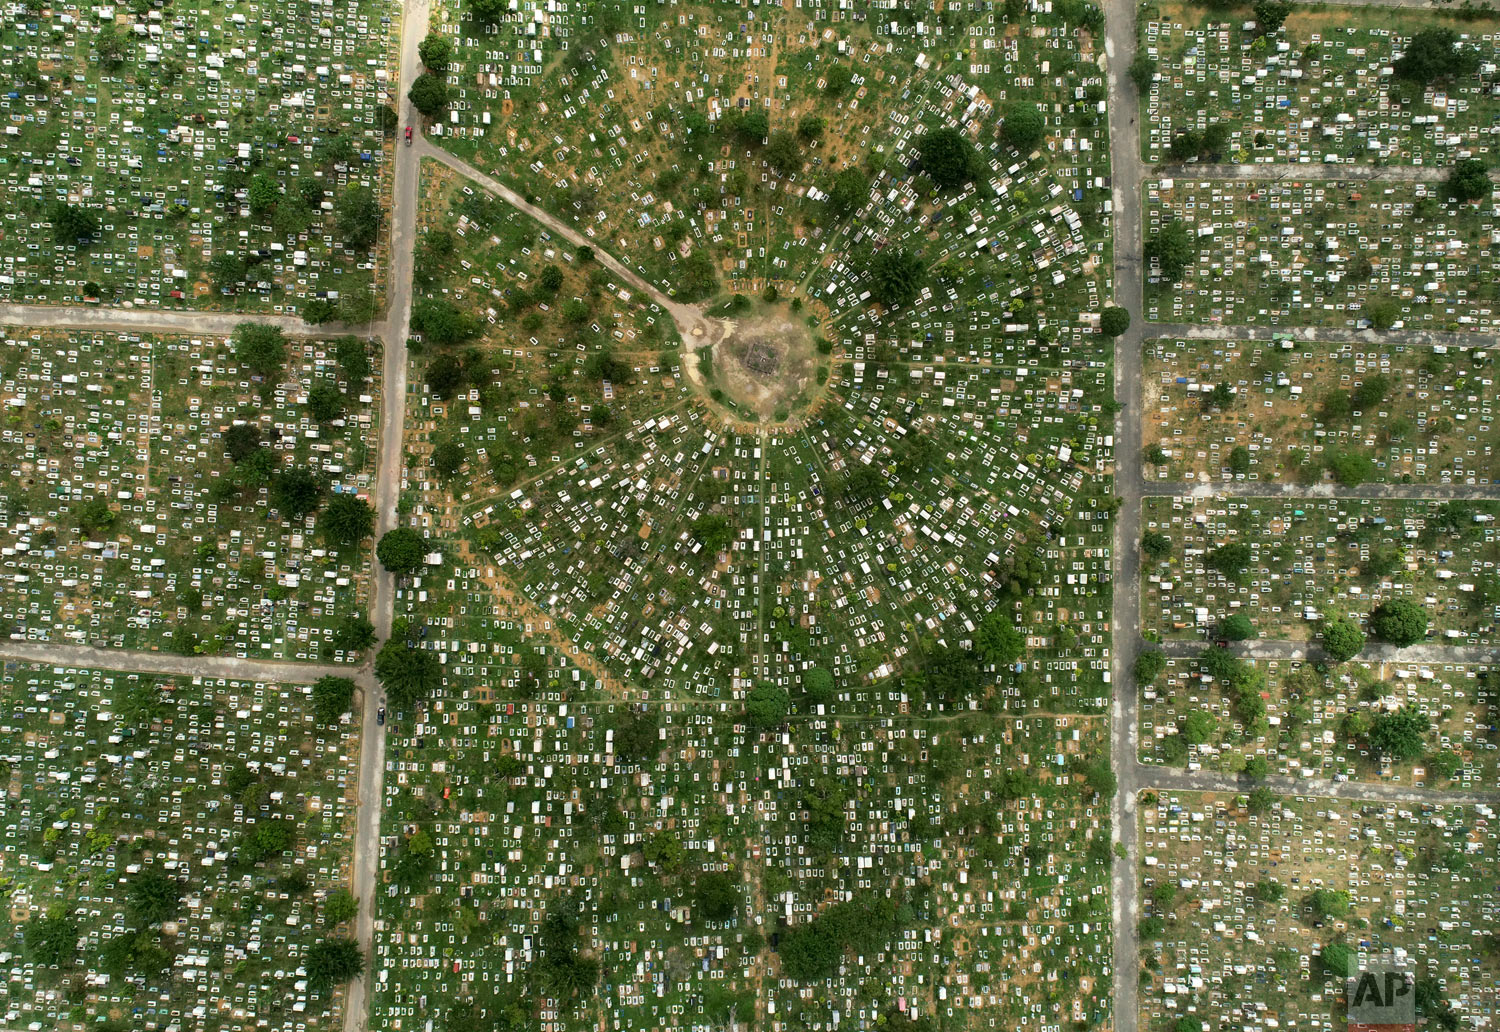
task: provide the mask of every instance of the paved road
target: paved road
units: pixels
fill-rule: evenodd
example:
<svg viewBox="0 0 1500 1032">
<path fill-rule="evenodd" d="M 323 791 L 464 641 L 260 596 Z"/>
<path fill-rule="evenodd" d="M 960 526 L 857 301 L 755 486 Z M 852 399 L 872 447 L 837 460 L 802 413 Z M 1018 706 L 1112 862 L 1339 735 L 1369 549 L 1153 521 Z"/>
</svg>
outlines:
<svg viewBox="0 0 1500 1032">
<path fill-rule="evenodd" d="M 1327 499 L 1331 498 L 1463 501 L 1500 500 L 1500 485 L 1416 484 L 1365 484 L 1354 487 L 1345 487 L 1329 482 L 1309 485 L 1252 481 L 1170 482 L 1154 481 L 1145 485 L 1142 495 L 1156 497 L 1187 497 L 1198 499 L 1223 497 L 1289 498 Z"/>
<path fill-rule="evenodd" d="M 1424 643 L 1404 648 L 1376 643 L 1365 646 L 1357 658 L 1364 662 L 1436 665 L 1451 663 L 1466 664 L 1491 664 L 1500 662 L 1500 646 L 1454 646 L 1437 643 Z M 1302 660 L 1322 657 L 1322 651 L 1317 642 L 1268 639 L 1232 643 L 1228 646 L 1238 655 L 1255 660 Z M 1160 647 L 1167 655 L 1175 657 L 1193 657 L 1202 652 L 1207 642 L 1175 640 L 1162 643 Z"/>
<path fill-rule="evenodd" d="M 375 540 L 398 524 L 398 505 L 405 475 L 404 420 L 406 405 L 408 355 L 407 350 L 412 298 L 412 280 L 419 202 L 420 144 L 404 145 L 399 128 L 394 173 L 388 289 L 389 305 L 385 326 L 381 434 L 374 503 L 376 510 Z M 383 696 L 370 678 L 363 705 L 355 839 L 353 846 L 353 892 L 358 902 L 355 937 L 365 956 L 365 970 L 349 986 L 345 1003 L 345 1032 L 360 1032 L 367 1027 L 372 979 L 376 963 L 373 946 L 379 866 L 385 744 L 385 728 L 377 722 Z M 429 27 L 428 0 L 409 0 L 403 8 L 398 102 L 402 126 L 421 127 L 421 117 L 406 96 L 419 71 L 417 47 Z M 393 620 L 396 580 L 376 562 L 372 576 L 371 617 L 380 644 L 389 638 Z"/>
<path fill-rule="evenodd" d="M 1135 115 L 1140 109 L 1138 92 L 1126 73 L 1136 46 L 1136 4 L 1124 1 L 1104 4 L 1111 164 L 1113 181 L 1114 303 L 1132 312 L 1133 325 L 1115 341 L 1115 397 L 1122 407 L 1116 418 L 1116 455 L 1128 457 L 1115 468 L 1115 492 L 1123 501 L 1114 527 L 1111 674 L 1114 696 L 1111 714 L 1111 761 L 1117 777 L 1117 791 L 1110 810 L 1115 842 L 1124 847 L 1112 869 L 1113 1021 L 1114 1032 L 1136 1032 L 1138 1019 L 1139 925 L 1139 853 L 1137 829 L 1139 699 L 1129 672 L 1139 649 L 1140 576 L 1139 527 L 1143 481 L 1138 457 L 1143 439 L 1138 394 L 1142 379 L 1143 245 L 1141 185 L 1145 176 Z"/>
<path fill-rule="evenodd" d="M 1215 164 L 1211 163 L 1159 164 L 1153 170 L 1152 177 L 1211 180 L 1276 181 L 1286 179 L 1294 181 L 1421 182 L 1439 182 L 1448 178 L 1449 168 L 1445 166 L 1381 166 L 1317 163 L 1299 163 Z"/>
<path fill-rule="evenodd" d="M 1257 782 L 1243 776 L 1142 765 L 1139 776 L 1145 788 L 1161 791 L 1197 791 L 1247 793 L 1260 783 L 1280 794 L 1333 798 L 1357 802 L 1392 802 L 1413 804 L 1452 805 L 1500 802 L 1500 789 L 1476 792 L 1454 789 L 1417 788 L 1410 786 L 1350 781 L 1342 782 L 1324 779 L 1272 776 Z"/>
<path fill-rule="evenodd" d="M 47 328 L 157 333 L 231 335 L 238 324 L 247 322 L 280 327 L 287 335 L 300 336 L 333 337 L 347 334 L 372 335 L 380 330 L 379 324 L 353 327 L 338 323 L 327 323 L 315 326 L 298 317 L 247 313 L 240 314 L 211 312 L 167 311 L 152 309 L 128 309 L 87 306 L 49 306 L 0 304 L 0 325 L 37 329 Z"/>
<path fill-rule="evenodd" d="M 1476 348 L 1494 348 L 1500 340 L 1496 334 L 1476 332 L 1471 333 L 1413 329 L 1376 330 L 1323 327 L 1242 326 L 1206 324 L 1146 323 L 1144 336 L 1149 338 L 1196 339 L 1233 341 L 1271 341 L 1275 335 L 1285 335 L 1300 343 L 1346 343 L 1373 346 L 1384 344 L 1414 346 L 1445 346 L 1457 349 Z"/>
<path fill-rule="evenodd" d="M 361 671 L 351 666 L 213 656 L 185 656 L 174 653 L 109 649 L 53 643 L 5 641 L 0 643 L 0 660 L 169 675 L 220 677 L 251 681 L 309 683 L 327 675 L 361 679 Z"/>
</svg>

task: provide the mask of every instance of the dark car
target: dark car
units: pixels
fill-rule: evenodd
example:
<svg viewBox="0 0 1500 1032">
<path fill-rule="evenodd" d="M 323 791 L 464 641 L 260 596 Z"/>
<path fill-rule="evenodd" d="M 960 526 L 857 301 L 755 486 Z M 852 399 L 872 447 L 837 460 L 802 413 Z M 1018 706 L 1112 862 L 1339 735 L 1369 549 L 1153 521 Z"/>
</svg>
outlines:
<svg viewBox="0 0 1500 1032">
<path fill-rule="evenodd" d="M 377 715 L 377 724 L 382 726 L 385 722 L 386 712 L 385 707 L 381 706 L 378 710 Z"/>
</svg>

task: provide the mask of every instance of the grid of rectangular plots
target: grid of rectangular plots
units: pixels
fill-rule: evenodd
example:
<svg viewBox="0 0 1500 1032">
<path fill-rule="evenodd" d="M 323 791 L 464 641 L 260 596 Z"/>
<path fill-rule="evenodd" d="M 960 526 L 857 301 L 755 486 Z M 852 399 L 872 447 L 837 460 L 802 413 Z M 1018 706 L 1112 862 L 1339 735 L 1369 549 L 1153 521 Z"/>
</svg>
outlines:
<svg viewBox="0 0 1500 1032">
<path fill-rule="evenodd" d="M 1495 783 L 1500 750 L 1493 728 L 1500 677 L 1492 668 L 1443 663 L 1345 663 L 1324 669 L 1301 661 L 1255 661 L 1266 680 L 1257 693 L 1264 698 L 1264 715 L 1241 713 L 1228 691 L 1203 672 L 1197 659 L 1170 659 L 1162 677 L 1141 689 L 1140 755 L 1143 762 L 1172 763 L 1168 739 L 1178 734 L 1190 713 L 1207 712 L 1217 721 L 1206 742 L 1189 748 L 1188 757 L 1204 768 L 1238 773 L 1251 757 L 1264 757 L 1272 774 L 1327 778 L 1339 777 L 1479 790 Z M 1422 713 L 1430 723 L 1422 755 L 1404 761 L 1379 755 L 1369 747 L 1368 735 L 1376 720 L 1406 705 Z"/>
<path fill-rule="evenodd" d="M 1309 479 L 1321 476 L 1320 464 L 1335 455 L 1352 454 L 1371 458 L 1376 479 L 1392 482 L 1405 480 L 1489 484 L 1500 434 L 1492 399 L 1494 358 L 1487 350 L 1418 345 L 1281 342 L 1160 340 L 1147 342 L 1141 401 L 1148 407 L 1147 444 L 1162 448 L 1166 461 L 1156 464 L 1156 475 L 1163 481 L 1222 475 L 1226 468 L 1239 475 L 1231 454 L 1243 447 L 1249 465 L 1242 475 L 1259 480 Z M 1207 396 L 1220 384 L 1229 384 L 1234 394 L 1222 404 Z"/>
<path fill-rule="evenodd" d="M 0 988 L 0 1004 L 16 1027 L 59 1028 L 70 1022 L 125 1020 L 130 1028 L 163 1027 L 171 1014 L 195 1028 L 217 1029 L 257 1022 L 268 1029 L 336 1029 L 342 1020 L 325 997 L 309 993 L 301 968 L 308 948 L 336 928 L 323 911 L 328 894 L 347 885 L 356 777 L 354 725 L 319 726 L 313 717 L 309 687 L 211 678 L 161 678 L 93 669 L 11 664 L 1 685 L 0 747 L 10 791 L 0 821 L 0 866 L 5 872 L 7 907 L 0 929 L 9 961 Z M 140 876 L 154 873 L 173 880 L 181 897 L 164 923 L 145 930 L 132 910 L 131 889 Z M 35 961 L 26 932 L 51 915 L 70 923 L 78 938 L 60 972 Z M 267 826 L 287 829 L 286 846 L 253 865 L 243 855 L 248 841 Z M 142 935 L 121 962 L 120 945 Z"/>
<path fill-rule="evenodd" d="M 1249 1020 L 1259 1025 L 1319 1029 L 1338 1028 L 1345 978 L 1330 972 L 1324 957 L 1335 942 L 1349 948 L 1363 961 L 1403 950 L 1419 981 L 1434 980 L 1439 995 L 1459 1014 L 1481 1020 L 1494 1012 L 1500 989 L 1490 936 L 1500 915 L 1492 889 L 1497 854 L 1495 816 L 1491 808 L 1280 797 L 1264 812 L 1252 813 L 1234 796 L 1174 791 L 1141 804 L 1140 835 L 1148 900 L 1141 916 L 1162 919 L 1161 937 L 1147 942 L 1149 981 L 1143 982 L 1140 997 L 1142 1022 Z"/>
<path fill-rule="evenodd" d="M 392 81 L 391 20 L 396 7 L 383 0 L 257 0 L 230 11 L 56 4 L 20 17 L 3 47 L 7 66 L 33 69 L 31 85 L 0 99 L 15 160 L 0 170 L 0 184 L 11 201 L 0 258 L 0 300 L 63 302 L 91 296 L 138 305 L 250 306 L 282 312 L 316 295 L 347 290 L 370 261 L 370 248 L 348 251 L 335 227 L 334 203 L 347 188 L 382 189 L 382 153 L 389 143 L 377 123 L 377 110 Z M 61 200 L 81 209 L 98 224 L 87 247 L 75 248 L 56 225 L 54 204 Z"/>
<path fill-rule="evenodd" d="M 649 686 L 657 677 L 683 691 L 724 695 L 747 665 L 758 600 L 758 576 L 746 556 L 758 550 L 760 444 L 755 438 L 708 429 L 695 409 L 681 409 L 654 418 L 562 469 L 530 483 L 474 515 L 481 536 L 495 527 L 493 561 L 526 597 L 571 629 L 581 644 L 629 679 Z M 704 519 L 719 521 L 726 543 L 711 550 L 692 529 Z"/>
<path fill-rule="evenodd" d="M 1370 499 L 1178 498 L 1146 498 L 1142 516 L 1143 529 L 1167 535 L 1172 549 L 1167 559 L 1143 563 L 1143 625 L 1168 637 L 1197 637 L 1218 621 L 1238 612 L 1249 617 L 1256 632 L 1266 638 L 1315 638 L 1322 618 L 1345 613 L 1359 621 L 1384 600 L 1403 597 L 1421 606 L 1429 615 L 1429 638 L 1459 645 L 1494 644 L 1497 597 L 1492 585 L 1500 555 L 1499 503 L 1385 501 Z"/>
<path fill-rule="evenodd" d="M 1152 179 L 1146 183 L 1147 239 L 1169 222 L 1183 223 L 1194 242 L 1182 290 L 1153 272 L 1146 293 L 1147 319 L 1166 322 L 1219 322 L 1244 325 L 1387 326 L 1411 328 L 1494 331 L 1496 324 L 1497 223 L 1494 212 L 1451 199 L 1444 184 L 1299 181 L 1293 177 L 1273 182 Z"/>
<path fill-rule="evenodd" d="M 1100 1006 L 1088 997 L 1107 957 L 1108 818 L 1076 771 L 1106 749 L 1099 721 L 974 719 L 970 725 L 932 728 L 881 720 L 799 720 L 774 736 L 747 735 L 732 704 L 636 706 L 523 703 L 493 707 L 451 697 L 435 702 L 420 725 L 393 735 L 387 784 L 387 846 L 380 902 L 387 930 L 376 947 L 377 1012 L 410 1028 L 426 1000 L 439 1007 L 464 996 L 520 997 L 538 957 L 541 926 L 548 914 L 569 906 L 578 915 L 580 952 L 601 962 L 598 988 L 562 1027 L 685 1027 L 705 1013 L 736 1006 L 827 1017 L 829 1008 L 875 1013 L 898 1003 L 925 1014 L 962 994 L 962 1008 L 976 1008 L 1013 994 L 1022 1008 L 1055 1015 Z M 811 922 L 837 901 L 889 898 L 906 902 L 888 941 L 866 955 L 848 954 L 832 1000 L 821 981 L 802 984 L 782 974 L 778 945 L 790 927 Z M 967 972 L 961 958 L 993 936 L 1015 943 L 1026 993 L 998 985 L 988 967 Z M 705 919 L 689 886 L 709 871 L 729 875 L 734 902 L 728 920 Z M 1068 974 L 1083 981 L 1061 997 L 1042 988 L 1068 983 Z"/>
<path fill-rule="evenodd" d="M 1267 37 L 1245 14 L 1189 5 L 1164 6 L 1138 23 L 1142 51 L 1157 61 L 1158 76 L 1143 101 L 1143 157 L 1154 162 L 1167 160 L 1172 140 L 1188 130 L 1202 131 L 1216 121 L 1231 128 L 1226 160 L 1342 161 L 1421 164 L 1450 163 L 1459 153 L 1492 151 L 1498 107 L 1486 81 L 1477 73 L 1423 86 L 1409 86 L 1393 76 L 1393 60 L 1408 49 L 1415 32 L 1440 26 L 1452 30 L 1487 63 L 1500 56 L 1500 40 L 1494 20 L 1470 20 L 1399 10 L 1358 10 L 1331 17 L 1329 12 L 1293 9 L 1279 33 Z"/>
<path fill-rule="evenodd" d="M 336 491 L 366 495 L 373 481 L 377 385 L 346 380 L 327 341 L 288 341 L 288 364 L 278 385 L 254 384 L 224 338 L 151 337 L 137 334 L 33 331 L 8 338 L 0 385 L 12 424 L 0 433 L 0 455 L 14 487 L 10 517 L 0 532 L 0 596 L 13 634 L 32 640 L 61 640 L 122 646 L 206 644 L 208 651 L 233 650 L 276 658 L 319 658 L 326 629 L 363 606 L 364 572 L 356 551 L 336 552 L 301 523 L 290 528 L 269 519 L 265 488 L 245 479 L 226 452 L 226 432 L 238 421 L 254 426 L 274 468 L 308 467 Z M 319 423 L 308 410 L 308 393 L 319 383 L 336 386 L 343 415 Z M 108 514 L 85 519 L 89 505 L 107 505 Z"/>
</svg>

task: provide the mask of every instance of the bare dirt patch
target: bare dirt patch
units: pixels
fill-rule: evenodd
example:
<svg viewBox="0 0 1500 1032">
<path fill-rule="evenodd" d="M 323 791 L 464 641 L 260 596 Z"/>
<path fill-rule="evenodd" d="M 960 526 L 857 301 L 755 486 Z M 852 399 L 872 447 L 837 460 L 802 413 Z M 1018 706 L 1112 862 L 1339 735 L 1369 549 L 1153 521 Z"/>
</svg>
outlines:
<svg viewBox="0 0 1500 1032">
<path fill-rule="evenodd" d="M 751 415 L 763 422 L 781 422 L 807 407 L 817 387 L 818 356 L 812 332 L 804 322 L 783 311 L 773 310 L 730 324 L 726 333 L 711 349 L 712 363 L 709 386 L 718 390 L 743 415 Z"/>
</svg>

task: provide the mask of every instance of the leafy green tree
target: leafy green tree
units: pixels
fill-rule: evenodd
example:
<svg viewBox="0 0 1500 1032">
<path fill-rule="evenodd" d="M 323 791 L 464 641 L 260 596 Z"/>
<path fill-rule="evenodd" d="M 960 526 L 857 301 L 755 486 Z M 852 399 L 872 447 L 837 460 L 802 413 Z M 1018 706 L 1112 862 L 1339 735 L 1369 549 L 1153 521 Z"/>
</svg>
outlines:
<svg viewBox="0 0 1500 1032">
<path fill-rule="evenodd" d="M 94 48 L 102 68 L 111 71 L 117 69 L 124 63 L 129 51 L 129 37 L 121 36 L 113 23 L 106 23 L 100 29 L 94 40 Z"/>
<path fill-rule="evenodd" d="M 799 119 L 797 127 L 797 134 L 799 138 L 809 143 L 819 140 L 824 134 L 826 123 L 822 117 L 814 113 L 808 112 Z"/>
<path fill-rule="evenodd" d="M 384 212 L 377 197 L 371 190 L 361 187 L 350 187 L 340 198 L 335 207 L 335 222 L 337 231 L 345 247 L 354 251 L 365 251 L 376 241 L 384 216 Z"/>
<path fill-rule="evenodd" d="M 1174 219 L 1163 225 L 1146 243 L 1145 254 L 1147 258 L 1155 259 L 1164 277 L 1172 282 L 1180 280 L 1190 264 L 1196 259 L 1198 249 L 1193 233 L 1183 221 Z"/>
<path fill-rule="evenodd" d="M 1454 30 L 1443 26 L 1418 31 L 1407 45 L 1402 56 L 1392 64 L 1397 78 L 1421 85 L 1470 76 L 1478 71 L 1481 60 L 1478 50 L 1462 44 Z"/>
<path fill-rule="evenodd" d="M 1209 551 L 1204 558 L 1205 566 L 1219 573 L 1228 580 L 1236 580 L 1246 571 L 1252 560 L 1252 552 L 1250 546 L 1243 542 L 1231 542 Z"/>
<path fill-rule="evenodd" d="M 466 378 L 464 367 L 459 359 L 451 355 L 444 354 L 438 356 L 428 364 L 425 375 L 425 381 L 433 396 L 439 400 L 449 400 L 463 385 Z"/>
<path fill-rule="evenodd" d="M 1253 789 L 1248 796 L 1248 808 L 1251 813 L 1260 814 L 1268 812 L 1277 801 L 1277 796 L 1272 790 L 1262 785 Z"/>
<path fill-rule="evenodd" d="M 1269 773 L 1269 764 L 1266 758 L 1261 756 L 1252 756 L 1247 759 L 1244 771 L 1245 775 L 1253 780 L 1259 781 L 1267 777 Z"/>
<path fill-rule="evenodd" d="M 156 925 L 173 919 L 178 912 L 181 898 L 181 888 L 179 883 L 156 868 L 145 868 L 132 877 L 127 889 L 127 906 L 133 918 L 142 925 Z"/>
<path fill-rule="evenodd" d="M 1003 139 L 1022 153 L 1030 151 L 1042 142 L 1046 133 L 1046 120 L 1041 110 L 1034 104 L 1017 101 L 1008 105 L 1004 113 L 1001 134 Z"/>
<path fill-rule="evenodd" d="M 428 118 L 438 118 L 449 102 L 448 88 L 444 78 L 429 71 L 424 71 L 421 75 L 417 76 L 408 91 L 408 98 L 416 109 Z"/>
<path fill-rule="evenodd" d="M 1485 162 L 1478 158 L 1469 158 L 1458 161 L 1453 167 L 1447 180 L 1449 193 L 1463 201 L 1479 200 L 1490 193 L 1493 188 Z"/>
<path fill-rule="evenodd" d="M 1209 741 L 1217 727 L 1217 720 L 1213 715 L 1202 709 L 1196 709 L 1189 713 L 1184 720 L 1181 732 L 1185 741 L 1191 746 L 1200 745 Z"/>
<path fill-rule="evenodd" d="M 429 33 L 418 45 L 418 55 L 423 65 L 435 72 L 441 72 L 445 71 L 451 58 L 452 50 L 452 44 L 447 38 L 439 34 Z"/>
<path fill-rule="evenodd" d="M 25 924 L 23 936 L 28 955 L 38 965 L 68 968 L 77 963 L 77 948 L 80 935 L 79 925 L 72 916 L 59 912 L 51 912 L 46 916 L 33 918 Z"/>
<path fill-rule="evenodd" d="M 307 404 L 309 413 L 317 421 L 321 423 L 329 422 L 343 415 L 345 405 L 345 397 L 335 384 L 321 379 L 309 391 Z"/>
<path fill-rule="evenodd" d="M 335 936 L 319 941 L 309 948 L 304 962 L 309 988 L 315 993 L 321 994 L 358 976 L 363 968 L 363 954 L 355 941 L 349 937 Z"/>
<path fill-rule="evenodd" d="M 80 531 L 85 536 L 91 538 L 99 536 L 113 527 L 118 519 L 118 514 L 111 509 L 107 500 L 99 497 L 82 502 L 73 508 L 73 515 Z"/>
<path fill-rule="evenodd" d="M 1171 554 L 1172 548 L 1170 537 L 1160 532 L 1154 531 L 1148 531 L 1143 534 L 1141 546 L 1143 551 L 1152 558 L 1159 561 L 1167 558 Z"/>
<path fill-rule="evenodd" d="M 1352 487 L 1366 482 L 1375 474 L 1376 468 L 1373 462 L 1368 456 L 1348 451 L 1339 451 L 1330 455 L 1327 460 L 1328 467 L 1341 485 Z"/>
<path fill-rule="evenodd" d="M 1256 895 L 1260 901 L 1270 903 L 1279 903 L 1286 897 L 1286 888 L 1274 879 L 1268 877 L 1260 879 L 1256 885 Z"/>
<path fill-rule="evenodd" d="M 1165 671 L 1167 661 L 1165 653 L 1159 649 L 1144 649 L 1138 653 L 1133 665 L 1132 674 L 1138 685 L 1146 685 L 1152 683 Z"/>
<path fill-rule="evenodd" d="M 848 168 L 841 171 L 834 177 L 828 192 L 826 204 L 835 217 L 842 218 L 862 207 L 869 197 L 870 185 L 868 177 L 857 168 Z"/>
<path fill-rule="evenodd" d="M 706 871 L 699 874 L 693 885 L 692 902 L 695 915 L 709 921 L 720 923 L 727 921 L 734 917 L 742 905 L 742 896 L 738 884 L 726 872 Z"/>
<path fill-rule="evenodd" d="M 1330 973 L 1340 978 L 1352 977 L 1358 971 L 1358 957 L 1354 949 L 1342 942 L 1333 942 L 1324 947 L 1320 956 L 1321 963 Z"/>
<path fill-rule="evenodd" d="M 912 302 L 920 291 L 925 275 L 925 266 L 919 256 L 899 246 L 888 246 L 874 254 L 868 270 L 872 278 L 872 294 L 876 301 L 891 309 L 900 308 Z"/>
<path fill-rule="evenodd" d="M 430 696 L 440 687 L 442 679 L 441 664 L 434 652 L 410 647 L 403 640 L 391 639 L 384 644 L 376 656 L 375 671 L 392 705 L 401 710 L 409 709 Z"/>
<path fill-rule="evenodd" d="M 312 691 L 313 711 L 318 722 L 327 725 L 337 724 L 343 715 L 351 711 L 357 684 L 351 679 L 333 675 L 326 675 L 314 683 Z"/>
<path fill-rule="evenodd" d="M 321 507 L 326 487 L 320 478 L 306 467 L 293 467 L 277 474 L 272 480 L 269 499 L 272 507 L 288 522 L 298 522 Z"/>
<path fill-rule="evenodd" d="M 917 144 L 921 170 L 942 190 L 959 187 L 973 179 L 980 169 L 980 163 L 968 138 L 956 129 L 944 127 L 925 132 Z"/>
<path fill-rule="evenodd" d="M 424 341 L 442 347 L 446 347 L 463 343 L 473 339 L 480 333 L 480 326 L 477 320 L 461 311 L 450 301 L 425 297 L 413 306 L 411 321 L 411 330 L 422 335 Z M 562 273 L 554 266 L 547 266 L 540 277 L 544 285 L 549 279 L 546 270 L 556 270 L 558 278 Z"/>
<path fill-rule="evenodd" d="M 1418 643 L 1426 637 L 1430 617 L 1422 607 L 1406 599 L 1393 599 L 1379 605 L 1369 616 L 1369 626 L 1377 639 L 1402 648 Z"/>
<path fill-rule="evenodd" d="M 673 832 L 666 830 L 659 830 L 643 843 L 642 854 L 647 863 L 661 871 L 671 873 L 679 869 L 686 855 L 686 851 L 679 837 Z"/>
<path fill-rule="evenodd" d="M 1154 82 L 1158 69 L 1157 62 L 1146 53 L 1145 48 L 1139 48 L 1129 66 L 1128 73 L 1129 78 L 1139 91 L 1143 93 L 1147 92 Z"/>
<path fill-rule="evenodd" d="M 419 568 L 424 563 L 425 543 L 415 530 L 407 527 L 396 527 L 382 536 L 377 546 L 377 557 L 387 571 L 397 574 L 408 574 Z"/>
<path fill-rule="evenodd" d="M 1313 913 L 1320 918 L 1336 918 L 1345 916 L 1349 913 L 1350 901 L 1348 893 L 1342 890 L 1319 888 L 1308 895 L 1307 902 Z"/>
<path fill-rule="evenodd" d="M 1369 735 L 1370 745 L 1384 755 L 1397 760 L 1415 760 L 1426 754 L 1426 737 L 1431 728 L 1430 720 L 1423 712 L 1409 706 L 1404 706 L 1393 712 L 1383 712 L 1375 717 Z"/>
<path fill-rule="evenodd" d="M 1373 328 L 1380 330 L 1387 330 L 1393 327 L 1400 314 L 1400 310 L 1396 302 L 1389 298 L 1378 298 L 1370 302 L 1367 309 Z"/>
<path fill-rule="evenodd" d="M 1259 29 L 1266 34 L 1273 34 L 1281 28 L 1292 9 L 1292 4 L 1284 0 L 1255 0 L 1253 7 L 1256 22 Z"/>
<path fill-rule="evenodd" d="M 1228 467 L 1234 474 L 1243 474 L 1248 472 L 1251 466 L 1251 458 L 1248 450 L 1245 446 L 1241 445 L 1232 449 L 1228 458 Z"/>
<path fill-rule="evenodd" d="M 1100 320 L 1101 332 L 1108 337 L 1115 338 L 1123 334 L 1129 329 L 1131 322 L 1130 312 L 1125 308 L 1117 306 L 1106 306 L 1101 313 Z"/>
<path fill-rule="evenodd" d="M 852 83 L 854 76 L 852 69 L 846 65 L 836 64 L 827 69 L 824 75 L 824 92 L 830 96 L 837 97 L 846 92 Z"/>
<path fill-rule="evenodd" d="M 1254 637 L 1256 632 L 1252 622 L 1244 612 L 1237 612 L 1224 619 L 1220 624 L 1219 633 L 1222 638 L 1232 641 L 1241 641 Z"/>
<path fill-rule="evenodd" d="M 253 865 L 281 854 L 291 847 L 293 839 L 291 822 L 284 819 L 272 818 L 257 820 L 241 839 L 239 850 L 239 858 L 243 863 Z"/>
<path fill-rule="evenodd" d="M 248 323 L 239 323 L 233 332 L 232 342 L 236 360 L 253 373 L 268 379 L 280 373 L 286 362 L 286 342 L 280 327 Z"/>
<path fill-rule="evenodd" d="M 1010 615 L 998 609 L 989 613 L 982 621 L 975 634 L 974 642 L 977 650 L 986 660 L 1001 666 L 1011 666 L 1025 651 L 1025 638 L 1015 626 Z"/>
<path fill-rule="evenodd" d="M 1325 655 L 1336 664 L 1355 658 L 1365 645 L 1365 636 L 1357 624 L 1345 615 L 1336 614 L 1327 618 L 1324 622 L 1321 634 L 1321 642 Z"/>
<path fill-rule="evenodd" d="M 376 637 L 374 626 L 368 618 L 359 614 L 345 616 L 332 633 L 331 642 L 335 649 L 347 652 L 359 651 L 369 647 L 375 643 Z"/>
<path fill-rule="evenodd" d="M 732 542 L 734 535 L 734 528 L 725 516 L 714 514 L 704 514 L 694 519 L 690 525 L 690 530 L 694 538 L 702 544 L 706 554 L 712 556 L 728 548 Z"/>
<path fill-rule="evenodd" d="M 783 688 L 769 682 L 761 682 L 751 689 L 746 700 L 746 719 L 751 726 L 759 730 L 768 730 L 779 726 L 785 721 L 790 709 L 790 702 L 788 694 Z"/>
<path fill-rule="evenodd" d="M 792 174 L 801 168 L 804 158 L 801 147 L 796 136 L 784 130 L 778 130 L 771 133 L 763 154 L 764 159 L 769 166 L 779 174 L 784 176 Z"/>
<path fill-rule="evenodd" d="M 825 705 L 832 701 L 835 694 L 835 682 L 832 674 L 823 667 L 813 667 L 804 674 L 802 684 L 803 697 L 810 705 Z"/>
<path fill-rule="evenodd" d="M 614 751 L 617 762 L 644 764 L 653 762 L 662 749 L 659 717 L 654 709 L 629 712 L 614 729 Z"/>
<path fill-rule="evenodd" d="M 323 920 L 326 927 L 334 927 L 354 918 L 358 910 L 358 900 L 348 889 L 337 889 L 329 894 L 323 905 Z"/>
<path fill-rule="evenodd" d="M 251 212 L 256 215 L 263 215 L 271 211 L 276 205 L 281 195 L 275 176 L 267 172 L 262 172 L 252 179 L 247 190 L 247 197 Z"/>
</svg>

